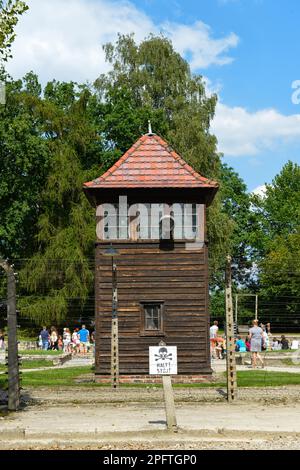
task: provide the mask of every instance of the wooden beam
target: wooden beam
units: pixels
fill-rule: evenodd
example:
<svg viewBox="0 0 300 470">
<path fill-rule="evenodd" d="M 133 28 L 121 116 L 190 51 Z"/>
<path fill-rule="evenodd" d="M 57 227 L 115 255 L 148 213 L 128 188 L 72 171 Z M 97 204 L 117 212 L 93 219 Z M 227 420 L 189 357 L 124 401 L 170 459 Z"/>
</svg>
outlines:
<svg viewBox="0 0 300 470">
<path fill-rule="evenodd" d="M 171 380 L 171 376 L 167 375 L 163 375 L 162 379 L 163 383 L 164 397 L 166 416 L 167 426 L 168 430 L 175 432 L 177 432 L 178 431 L 177 426 L 176 414 L 175 409 L 174 397 Z"/>
<path fill-rule="evenodd" d="M 113 388 L 117 388 L 119 385 L 119 349 L 118 326 L 118 309 L 117 286 L 117 268 L 112 257 L 112 285 L 113 289 L 112 302 L 112 317 L 111 340 L 111 384 Z"/>
<path fill-rule="evenodd" d="M 18 353 L 17 330 L 16 296 L 16 285 L 15 274 L 12 266 L 10 266 L 6 260 L 0 260 L 0 265 L 5 271 L 7 275 L 7 313 L 8 335 L 8 353 L 7 357 L 8 363 L 8 411 L 17 411 L 20 404 L 20 383 L 19 368 Z"/>
<path fill-rule="evenodd" d="M 234 333 L 233 306 L 232 301 L 231 271 L 231 257 L 227 255 L 226 264 L 226 276 L 225 274 L 226 289 L 225 293 L 226 297 L 226 352 L 227 374 L 227 400 L 231 402 L 237 399 L 237 389 L 236 366 L 235 354 Z"/>
</svg>

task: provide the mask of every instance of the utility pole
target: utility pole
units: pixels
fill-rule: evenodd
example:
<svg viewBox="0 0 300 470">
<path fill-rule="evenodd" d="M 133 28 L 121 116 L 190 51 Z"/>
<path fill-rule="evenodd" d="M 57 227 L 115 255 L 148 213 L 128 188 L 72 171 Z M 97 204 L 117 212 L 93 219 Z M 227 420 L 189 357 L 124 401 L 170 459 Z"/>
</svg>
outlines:
<svg viewBox="0 0 300 470">
<path fill-rule="evenodd" d="M 228 255 L 226 259 L 226 263 L 225 280 L 226 288 L 225 292 L 226 300 L 226 345 L 227 383 L 227 400 L 230 402 L 234 401 L 237 397 L 237 389 L 236 366 L 235 356 L 234 333 L 233 306 L 232 297 L 231 272 L 231 257 Z"/>
<path fill-rule="evenodd" d="M 17 330 L 16 298 L 16 285 L 15 274 L 12 266 L 9 265 L 7 261 L 0 260 L 0 265 L 5 271 L 7 275 L 7 311 L 8 333 L 8 352 L 7 356 L 8 366 L 8 411 L 17 411 L 20 403 L 20 387 L 19 370 L 18 353 Z"/>
</svg>

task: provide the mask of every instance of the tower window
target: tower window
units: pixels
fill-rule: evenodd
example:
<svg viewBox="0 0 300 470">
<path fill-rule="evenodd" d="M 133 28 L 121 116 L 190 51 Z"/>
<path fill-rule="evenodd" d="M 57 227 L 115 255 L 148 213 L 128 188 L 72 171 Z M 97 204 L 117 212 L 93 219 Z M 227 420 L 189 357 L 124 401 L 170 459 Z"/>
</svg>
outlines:
<svg viewBox="0 0 300 470">
<path fill-rule="evenodd" d="M 149 336 L 154 335 L 163 335 L 163 302 L 156 302 L 158 301 L 153 302 L 149 301 L 150 302 L 141 302 L 141 326 L 142 334 L 149 335 Z"/>
</svg>

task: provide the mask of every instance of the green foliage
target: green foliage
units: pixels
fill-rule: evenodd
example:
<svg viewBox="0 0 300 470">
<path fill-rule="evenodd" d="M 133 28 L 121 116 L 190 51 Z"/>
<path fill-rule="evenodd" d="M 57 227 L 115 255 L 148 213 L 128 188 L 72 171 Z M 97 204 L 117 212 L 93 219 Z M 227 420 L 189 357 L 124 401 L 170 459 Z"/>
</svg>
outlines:
<svg viewBox="0 0 300 470">
<path fill-rule="evenodd" d="M 32 319 L 38 323 L 53 323 L 60 324 L 66 317 L 71 308 L 72 300 L 77 302 L 79 310 L 83 310 L 93 285 L 93 272 L 90 268 L 89 260 L 93 255 L 93 244 L 95 236 L 94 217 L 93 211 L 83 193 L 82 188 L 83 182 L 97 175 L 96 164 L 101 161 L 102 144 L 97 128 L 97 114 L 94 107 L 95 103 L 87 87 L 78 87 L 73 83 L 67 84 L 53 81 L 46 86 L 45 93 L 41 109 L 45 126 L 40 137 L 46 142 L 49 158 L 49 170 L 40 192 L 41 211 L 36 223 L 35 252 L 20 274 L 21 284 L 30 295 L 24 296 L 19 303 L 21 314 Z"/>
<path fill-rule="evenodd" d="M 163 37 L 150 36 L 138 46 L 132 36 L 120 36 L 115 45 L 107 44 L 104 48 L 112 70 L 96 80 L 94 87 L 51 81 L 43 91 L 37 77 L 31 72 L 21 80 L 7 79 L 7 104 L 0 107 L 0 202 L 1 208 L 0 231 L 0 250 L 3 256 L 29 260 L 21 265 L 18 306 L 22 315 L 38 323 L 61 324 L 69 317 L 78 318 L 88 310 L 87 301 L 93 294 L 93 267 L 91 263 L 95 233 L 94 213 L 82 191 L 83 182 L 93 179 L 109 168 L 148 128 L 149 118 L 154 132 L 161 135 L 199 172 L 205 176 L 220 181 L 220 190 L 208 211 L 208 232 L 212 294 L 212 314 L 217 317 L 224 314 L 224 260 L 227 253 L 233 256 L 233 278 L 236 289 L 258 289 L 258 278 L 252 279 L 249 268 L 254 260 L 266 258 L 261 264 L 262 286 L 260 294 L 267 298 L 278 295 L 299 295 L 297 282 L 284 277 L 284 272 L 291 270 L 298 276 L 297 266 L 292 267 L 293 257 L 299 259 L 300 181 L 300 168 L 289 161 L 267 189 L 266 198 L 250 197 L 243 181 L 233 169 L 221 163 L 221 157 L 216 150 L 216 137 L 210 134 L 210 124 L 215 112 L 216 95 L 207 96 L 202 77 L 191 73 L 188 63 L 174 50 L 170 41 Z M 1 279 L 0 294 L 4 296 L 5 286 Z M 295 311 L 293 305 L 289 304 L 290 311 Z M 275 278 L 271 272 L 277 269 Z"/>
<path fill-rule="evenodd" d="M 232 276 L 235 284 L 239 284 L 244 287 L 252 286 L 253 282 L 250 269 L 257 256 L 257 252 L 255 242 L 259 228 L 259 223 L 256 212 L 252 210 L 251 201 L 251 196 L 247 191 L 247 187 L 242 179 L 233 169 L 223 163 L 221 171 L 221 182 L 220 195 L 223 210 L 227 215 L 232 225 L 232 231 L 230 239 L 230 247 L 228 251 L 232 257 Z"/>
<path fill-rule="evenodd" d="M 292 233 L 287 236 L 277 236 L 269 246 L 269 251 L 261 263 L 261 277 L 260 281 L 261 287 L 261 293 L 263 301 L 272 305 L 272 314 L 276 320 L 282 322 L 283 318 L 292 327 L 299 327 L 300 306 L 299 302 L 300 296 L 300 227 L 299 225 L 297 233 Z"/>
<path fill-rule="evenodd" d="M 299 285 L 300 271 L 300 166 L 289 161 L 284 166 L 281 171 L 267 187 L 265 198 L 254 197 L 253 202 L 259 223 L 259 229 L 255 233 L 256 238 L 253 242 L 257 246 L 261 261 L 260 266 L 261 273 L 260 278 L 260 292 L 263 302 L 272 305 L 272 313 L 275 322 L 287 321 L 290 326 L 299 326 L 299 307 L 300 289 Z"/>
<path fill-rule="evenodd" d="M 62 323 L 66 317 L 83 313 L 93 289 L 93 273 L 89 261 L 93 256 L 93 244 L 95 236 L 94 213 L 82 191 L 82 183 L 95 177 L 105 171 L 147 130 L 150 118 L 154 132 L 163 135 L 194 168 L 207 177 L 220 180 L 222 191 L 218 194 L 208 212 L 208 235 L 210 243 L 210 264 L 215 283 L 220 284 L 224 280 L 214 274 L 223 264 L 225 255 L 230 249 L 230 238 L 235 226 L 233 211 L 227 210 L 222 201 L 222 193 L 233 190 L 229 182 L 234 175 L 229 173 L 226 181 L 216 148 L 216 138 L 208 132 L 214 113 L 217 96 L 207 96 L 202 78 L 191 74 L 188 64 L 174 49 L 166 38 L 151 36 L 138 46 L 132 36 L 119 36 L 116 46 L 108 43 L 105 47 L 106 57 L 113 70 L 97 79 L 94 89 L 74 83 L 61 83 L 54 80 L 47 84 L 43 92 L 36 76 L 31 72 L 21 81 L 9 81 L 7 105 L 1 109 L 0 140 L 4 164 L 1 170 L 0 199 L 3 210 L 0 226 L 1 249 L 4 255 L 14 258 L 30 258 L 20 273 L 21 298 L 18 304 L 21 314 L 37 323 Z M 237 183 L 236 193 L 244 193 Z"/>
<path fill-rule="evenodd" d="M 0 251 L 3 257 L 26 257 L 32 253 L 35 230 L 35 224 L 41 209 L 41 200 L 40 195 L 49 169 L 50 159 L 47 142 L 43 136 L 43 104 L 41 98 L 37 95 L 32 95 L 30 90 L 35 79 L 37 88 L 37 78 L 32 74 L 28 74 L 23 82 L 9 80 L 6 84 L 6 106 L 0 106 L 0 203 L 1 209 L 0 232 Z"/>
<path fill-rule="evenodd" d="M 133 36 L 125 36 L 119 35 L 116 45 L 108 44 L 104 47 L 107 61 L 112 65 L 112 71 L 102 76 L 94 83 L 101 99 L 105 102 L 105 121 L 103 130 L 109 142 L 123 154 L 148 128 L 147 121 L 151 119 L 153 131 L 160 134 L 184 156 L 198 171 L 202 171 L 207 177 L 217 177 L 221 160 L 216 152 L 216 138 L 209 133 L 210 122 L 214 114 L 216 102 L 216 96 L 207 97 L 205 93 L 205 87 L 201 77 L 192 75 L 188 64 L 179 54 L 175 52 L 170 41 L 163 37 L 151 36 L 139 45 L 135 43 Z M 188 121 L 190 126 L 185 126 Z"/>
<path fill-rule="evenodd" d="M 90 268 L 89 259 L 93 257 L 93 244 L 95 235 L 94 214 L 82 191 L 83 182 L 98 176 L 103 149 L 100 131 L 98 102 L 87 87 L 53 81 L 47 85 L 43 97 L 38 79 L 33 73 L 28 73 L 22 81 L 7 81 L 7 104 L 0 107 L 0 156 L 1 160 L 0 177 L 0 201 L 1 209 L 0 232 L 0 250 L 3 256 L 11 258 L 29 258 L 28 263 L 19 262 L 20 282 L 18 289 L 21 295 L 18 306 L 22 315 L 39 323 L 60 323 L 76 302 L 78 318 L 93 287 L 93 272 Z M 1 295 L 5 287 L 1 284 Z"/>
<path fill-rule="evenodd" d="M 215 320 L 224 319 L 225 319 L 225 294 L 223 289 L 214 289 L 210 294 L 210 311 L 211 321 Z"/>
<path fill-rule="evenodd" d="M 253 207 L 256 211 L 259 222 L 259 229 L 256 233 L 257 238 L 253 241 L 258 247 L 261 257 L 265 256 L 269 250 L 273 248 L 273 240 L 277 235 L 286 239 L 289 235 L 298 231 L 300 224 L 300 167 L 298 164 L 288 161 L 284 166 L 281 171 L 273 180 L 271 184 L 266 186 L 266 193 L 265 197 L 253 196 L 252 201 Z"/>
<path fill-rule="evenodd" d="M 12 57 L 11 52 L 11 47 L 14 40 L 15 40 L 16 34 L 14 31 L 16 26 L 18 22 L 19 16 L 23 14 L 29 8 L 24 1 L 16 0 L 0 0 L 0 63 L 5 62 Z"/>
<path fill-rule="evenodd" d="M 104 104 L 105 114 L 103 131 L 116 159 L 131 146 L 134 141 L 147 131 L 149 118 L 154 132 L 163 136 L 196 170 L 207 177 L 219 180 L 221 171 L 220 156 L 216 150 L 216 138 L 209 133 L 210 123 L 215 111 L 216 95 L 207 96 L 201 75 L 192 75 L 188 63 L 174 50 L 170 41 L 164 37 L 152 35 L 139 45 L 135 43 L 133 36 L 124 36 L 120 35 L 115 45 L 107 44 L 104 48 L 107 60 L 113 68 L 108 74 L 100 76 L 95 85 L 97 91 Z M 221 198 L 217 196 L 208 213 L 208 233 L 210 244 L 210 262 L 213 273 L 223 265 L 225 254 L 229 248 L 229 239 L 232 229 L 232 225 L 227 215 L 221 208 Z"/>
<path fill-rule="evenodd" d="M 271 295 L 296 295 L 300 296 L 299 278 L 300 274 L 300 225 L 297 233 L 292 233 L 285 238 L 281 236 L 279 236 L 274 239 L 269 252 L 261 264 L 262 268 L 262 278 L 261 280 L 262 286 L 266 286 L 264 290 L 268 291 Z"/>
</svg>

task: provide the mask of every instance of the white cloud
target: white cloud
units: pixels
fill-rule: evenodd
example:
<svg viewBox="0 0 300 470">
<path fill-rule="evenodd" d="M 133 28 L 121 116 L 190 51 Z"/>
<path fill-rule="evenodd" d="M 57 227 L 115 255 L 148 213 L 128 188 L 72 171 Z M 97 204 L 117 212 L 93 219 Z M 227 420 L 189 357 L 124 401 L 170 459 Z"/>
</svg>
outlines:
<svg viewBox="0 0 300 470">
<path fill-rule="evenodd" d="M 92 81 L 108 69 L 102 49 L 103 43 L 116 40 L 118 31 L 123 34 L 135 33 L 136 41 L 141 41 L 150 33 L 158 34 L 162 31 L 170 37 L 179 53 L 189 54 L 192 69 L 227 64 L 232 60 L 227 54 L 230 48 L 235 47 L 239 41 L 234 32 L 223 38 L 216 39 L 212 38 L 210 27 L 200 21 L 192 25 L 186 25 L 175 23 L 154 24 L 152 19 L 127 0 L 28 0 L 30 10 L 21 18 L 17 28 L 17 38 L 13 46 L 13 59 L 8 65 L 8 70 L 15 78 L 20 77 L 30 70 L 34 70 L 40 77 L 43 83 L 50 79 L 82 81 L 88 80 Z"/>
<path fill-rule="evenodd" d="M 28 0 L 30 9 L 20 20 L 17 30 L 18 35 L 13 47 L 13 58 L 8 67 L 10 73 L 14 76 L 21 76 L 32 69 L 40 76 L 43 82 L 52 79 L 82 81 L 95 79 L 109 68 L 105 62 L 102 46 L 106 42 L 115 40 L 119 31 L 126 33 L 135 32 L 138 40 L 142 39 L 153 27 L 151 20 L 131 4 L 126 2 L 117 2 L 98 0 Z"/>
<path fill-rule="evenodd" d="M 213 81 L 205 75 L 202 75 L 202 79 L 205 85 L 205 89 L 206 93 L 207 96 L 211 96 L 214 94 L 219 95 L 221 92 L 223 88 L 223 84 L 221 79 L 218 79 Z"/>
<path fill-rule="evenodd" d="M 265 150 L 273 150 L 277 145 L 295 142 L 300 142 L 300 114 L 286 115 L 281 114 L 274 109 L 264 109 L 252 113 L 241 107 L 230 107 L 222 103 L 218 103 L 214 120 L 212 124 L 212 132 L 218 137 L 218 145 L 219 151 L 223 152 L 226 156 L 246 156 L 256 155 Z"/>
<path fill-rule="evenodd" d="M 252 193 L 261 197 L 261 198 L 265 197 L 266 193 L 266 185 L 261 185 L 252 190 Z"/>
<path fill-rule="evenodd" d="M 190 54 L 190 65 L 192 69 L 201 69 L 209 67 L 211 65 L 224 65 L 230 63 L 233 59 L 226 55 L 229 49 L 237 46 L 238 42 L 238 36 L 231 32 L 227 37 L 220 39 L 213 39 L 211 36 L 211 31 L 210 27 L 201 21 L 197 21 L 193 26 L 189 26 L 181 24 L 170 23 L 166 23 L 163 25 L 163 29 L 172 40 L 175 48 L 177 50 L 183 55 Z"/>
<path fill-rule="evenodd" d="M 199 20 L 191 25 L 176 23 L 167 23 L 155 24 L 152 19 L 127 0 L 28 0 L 30 10 L 22 16 L 17 28 L 17 38 L 13 46 L 13 59 L 8 66 L 9 72 L 16 78 L 22 77 L 30 70 L 35 70 L 43 83 L 54 78 L 59 80 L 92 81 L 108 69 L 101 46 L 108 41 L 115 41 L 118 32 L 124 34 L 134 32 L 137 40 L 141 41 L 150 33 L 159 34 L 161 30 L 171 39 L 177 51 L 187 57 L 193 69 L 204 69 L 212 65 L 225 65 L 233 59 L 228 55 L 229 50 L 237 46 L 239 38 L 233 33 L 221 38 L 214 38 L 210 27 Z M 258 155 L 264 150 L 274 148 L 278 143 L 295 140 L 300 142 L 300 115 L 295 114 L 288 116 L 281 114 L 273 109 L 265 109 L 251 113 L 241 107 L 230 107 L 218 102 L 212 130 L 218 138 L 220 151 L 229 156 Z M 213 83 L 206 79 L 209 92 L 220 92 L 221 83 Z"/>
</svg>

